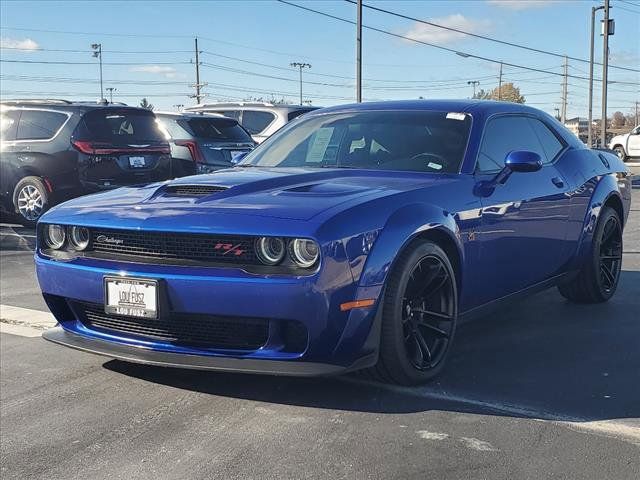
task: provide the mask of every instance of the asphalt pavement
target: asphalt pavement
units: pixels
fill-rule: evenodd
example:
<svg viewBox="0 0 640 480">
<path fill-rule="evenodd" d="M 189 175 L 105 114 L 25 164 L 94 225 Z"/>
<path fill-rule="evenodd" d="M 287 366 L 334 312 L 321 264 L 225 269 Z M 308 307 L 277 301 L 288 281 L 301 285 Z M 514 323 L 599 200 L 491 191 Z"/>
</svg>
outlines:
<svg viewBox="0 0 640 480">
<path fill-rule="evenodd" d="M 487 317 L 461 326 L 447 369 L 437 382 L 414 390 L 371 383 L 352 377 L 306 379 L 202 372 L 133 365 L 59 347 L 40 339 L 8 334 L 0 334 L 0 477 L 4 479 L 243 479 L 247 478 L 276 479 L 416 479 L 640 479 L 640 189 L 636 189 L 630 220 L 626 228 L 623 271 L 618 292 L 608 304 L 587 306 L 569 304 L 554 290 L 542 293 Z M 32 257 L 33 231 L 5 223 L 0 228 L 0 304 L 46 311 L 35 282 Z"/>
</svg>

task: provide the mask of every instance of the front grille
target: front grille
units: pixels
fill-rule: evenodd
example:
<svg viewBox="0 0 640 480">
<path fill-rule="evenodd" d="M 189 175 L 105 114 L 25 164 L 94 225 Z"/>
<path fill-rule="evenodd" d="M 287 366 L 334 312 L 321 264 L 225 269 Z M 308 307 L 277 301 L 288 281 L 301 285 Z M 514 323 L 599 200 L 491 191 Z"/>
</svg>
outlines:
<svg viewBox="0 0 640 480">
<path fill-rule="evenodd" d="M 154 319 L 129 317 L 110 314 L 106 314 L 102 305 L 76 302 L 71 302 L 72 307 L 76 312 L 81 322 L 88 328 L 100 331 L 130 335 L 164 341 L 178 345 L 189 345 L 213 348 L 240 350 L 254 350 L 260 348 L 267 342 L 269 334 L 269 320 L 256 318 L 232 317 L 224 317 L 196 314 L 172 313 L 166 318 Z"/>
<path fill-rule="evenodd" d="M 205 196 L 227 190 L 229 187 L 208 185 L 172 185 L 165 188 L 164 194 L 170 196 L 185 196 L 194 197 Z"/>
<path fill-rule="evenodd" d="M 256 237 L 246 236 L 236 236 L 145 231 L 123 230 L 92 229 L 92 249 L 86 252 L 85 256 L 91 257 L 93 252 L 126 255 L 147 258 L 185 260 L 216 263 L 217 262 L 252 265 L 263 265 L 256 255 L 254 247 Z"/>
</svg>

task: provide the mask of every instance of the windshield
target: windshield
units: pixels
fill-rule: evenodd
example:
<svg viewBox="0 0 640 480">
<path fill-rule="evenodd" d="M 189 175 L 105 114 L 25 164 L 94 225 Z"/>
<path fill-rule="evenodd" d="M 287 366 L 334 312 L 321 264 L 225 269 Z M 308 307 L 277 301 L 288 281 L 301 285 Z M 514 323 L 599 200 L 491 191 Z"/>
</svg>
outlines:
<svg viewBox="0 0 640 480">
<path fill-rule="evenodd" d="M 233 119 L 219 118 L 194 118 L 187 120 L 179 120 L 177 123 L 190 132 L 194 136 L 206 139 L 240 143 L 253 143 L 252 139 L 246 131 Z"/>
<path fill-rule="evenodd" d="M 153 113 L 139 110 L 127 109 L 120 110 L 112 109 L 101 109 L 87 112 L 78 126 L 78 132 L 74 135 L 78 138 L 114 144 L 135 144 L 161 142 L 166 142 L 165 138 L 158 126 Z"/>
<path fill-rule="evenodd" d="M 428 111 L 369 111 L 319 115 L 288 125 L 252 153 L 248 155 L 242 165 L 273 167 L 354 168 L 385 170 L 403 170 L 423 172 L 457 173 L 463 160 L 471 124 L 471 117 L 465 114 Z"/>
</svg>

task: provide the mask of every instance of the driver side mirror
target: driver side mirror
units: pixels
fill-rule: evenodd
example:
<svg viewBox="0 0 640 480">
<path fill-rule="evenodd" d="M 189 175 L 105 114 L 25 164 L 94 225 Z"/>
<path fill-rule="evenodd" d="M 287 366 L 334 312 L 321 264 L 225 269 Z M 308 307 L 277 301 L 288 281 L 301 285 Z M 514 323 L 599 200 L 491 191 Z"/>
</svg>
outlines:
<svg viewBox="0 0 640 480">
<path fill-rule="evenodd" d="M 539 155 L 536 153 L 528 151 L 512 151 L 507 156 L 505 160 L 505 169 L 507 168 L 512 172 L 518 172 L 523 173 L 539 171 L 542 167 L 542 161 Z"/>
</svg>

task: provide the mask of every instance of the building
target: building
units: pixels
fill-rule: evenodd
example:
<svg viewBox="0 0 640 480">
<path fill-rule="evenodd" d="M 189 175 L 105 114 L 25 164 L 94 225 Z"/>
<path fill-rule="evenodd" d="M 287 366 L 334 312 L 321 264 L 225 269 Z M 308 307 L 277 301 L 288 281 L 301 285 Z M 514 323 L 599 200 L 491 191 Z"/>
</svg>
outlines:
<svg viewBox="0 0 640 480">
<path fill-rule="evenodd" d="M 577 136 L 579 137 L 587 134 L 588 128 L 588 118 L 576 117 L 565 121 L 564 125 Z"/>
</svg>

